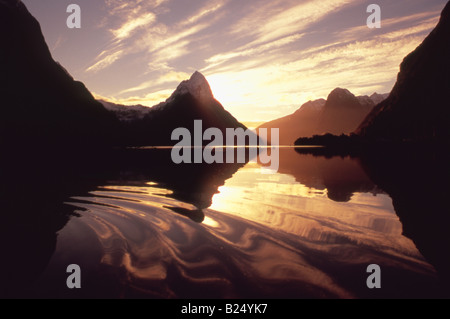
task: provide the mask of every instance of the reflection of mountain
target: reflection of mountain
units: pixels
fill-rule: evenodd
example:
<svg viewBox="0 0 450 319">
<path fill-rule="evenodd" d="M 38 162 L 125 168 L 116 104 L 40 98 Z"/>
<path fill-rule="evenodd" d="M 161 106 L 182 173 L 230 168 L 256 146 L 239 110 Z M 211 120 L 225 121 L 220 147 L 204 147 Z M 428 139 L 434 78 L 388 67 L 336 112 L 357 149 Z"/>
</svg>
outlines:
<svg viewBox="0 0 450 319">
<path fill-rule="evenodd" d="M 109 185 L 125 185 L 146 186 L 149 181 L 174 192 L 168 196 L 192 205 L 197 208 L 192 210 L 181 207 L 168 207 L 175 213 L 183 215 L 197 222 L 201 222 L 204 218 L 202 210 L 210 206 L 213 196 L 218 190 L 243 164 L 219 164 L 209 165 L 193 164 L 188 167 L 174 164 L 170 161 L 170 150 L 131 150 L 105 153 L 103 157 L 97 156 L 93 158 L 83 153 L 73 154 L 72 158 L 53 158 L 33 156 L 32 162 L 26 160 L 31 154 L 25 154 L 19 158 L 1 156 L 0 161 L 1 172 L 0 189 L 1 193 L 0 202 L 1 211 L 0 236 L 0 249 L 9 261 L 0 263 L 0 296 L 10 297 L 32 295 L 33 291 L 27 290 L 46 268 L 56 246 L 58 230 L 62 229 L 77 209 L 64 203 L 74 201 L 71 197 L 86 196 L 100 186 Z M 64 283 L 66 274 L 64 272 L 54 277 Z M 91 257 L 101 263 L 101 255 Z"/>
<path fill-rule="evenodd" d="M 447 95 L 450 87 L 450 41 L 450 1 L 444 9 L 439 24 L 416 50 L 406 57 L 403 61 L 396 85 L 388 98 L 376 106 L 360 126 L 356 133 L 350 137 L 321 136 L 310 139 L 298 139 L 297 144 L 325 145 L 327 149 L 306 150 L 318 154 L 343 154 L 351 152 L 360 155 L 362 164 L 372 180 L 391 196 L 396 211 L 403 225 L 405 235 L 412 239 L 422 254 L 437 270 L 440 276 L 445 279 L 444 285 L 449 283 L 448 270 L 450 266 L 450 236 L 449 232 L 450 218 L 448 211 L 447 195 L 450 190 L 447 182 L 450 177 L 448 167 L 449 160 L 447 147 L 450 140 L 450 112 Z M 439 141 L 443 144 L 427 143 L 417 144 L 403 143 L 403 142 L 422 142 Z M 442 146 L 442 151 L 436 149 L 435 145 Z M 448 287 L 441 287 L 444 291 L 448 291 Z"/>
<path fill-rule="evenodd" d="M 302 107 L 293 114 L 261 125 L 259 128 L 280 128 L 280 145 L 292 145 L 298 137 L 310 137 L 316 134 L 326 133 L 339 134 L 345 134 L 353 132 L 376 104 L 383 100 L 387 96 L 375 93 L 371 96 L 360 96 L 356 97 L 348 90 L 337 88 L 330 93 L 327 100 L 321 99 L 305 103 Z"/>
<path fill-rule="evenodd" d="M 203 121 L 203 130 L 213 127 L 218 128 L 225 133 L 226 128 L 236 128 L 240 127 L 246 129 L 244 125 L 240 123 L 228 112 L 223 107 L 214 97 L 206 79 L 200 72 L 195 72 L 189 80 L 182 82 L 168 100 L 151 108 L 145 108 L 137 106 L 131 107 L 117 105 L 110 103 L 102 102 L 106 108 L 114 112 L 119 118 L 125 128 L 127 139 L 127 144 L 140 145 L 173 145 L 177 143 L 171 140 L 171 134 L 174 129 L 180 127 L 187 128 L 190 132 L 194 132 L 194 120 L 198 119 Z"/>
<path fill-rule="evenodd" d="M 162 187 L 172 190 L 173 194 L 169 196 L 178 200 L 192 204 L 201 210 L 210 206 L 213 195 L 217 192 L 218 188 L 240 168 L 246 164 L 174 164 L 171 159 L 171 150 L 142 150 L 132 150 L 116 153 L 114 162 L 113 171 L 118 172 L 126 172 L 130 179 L 136 182 L 141 181 L 143 186 L 149 181 L 156 182 Z M 109 180 L 115 180 L 113 177 Z"/>
<path fill-rule="evenodd" d="M 427 141 L 436 139 L 450 141 L 450 112 L 448 94 L 450 87 L 450 3 L 447 4 L 442 13 L 441 20 L 437 26 L 416 50 L 407 56 L 402 63 L 397 82 L 388 99 L 377 106 L 360 126 L 357 133 L 365 137 L 373 139 L 402 140 Z"/>
<path fill-rule="evenodd" d="M 335 201 L 342 202 L 346 202 L 350 200 L 354 193 L 363 192 L 379 193 L 380 191 L 367 175 L 360 165 L 359 160 L 348 157 L 344 158 L 340 157 L 336 157 L 328 158 L 296 153 L 293 149 L 280 149 L 280 162 L 279 173 L 288 174 L 294 176 L 296 181 L 308 187 L 320 190 L 327 189 L 328 197 Z"/>
<path fill-rule="evenodd" d="M 391 196 L 397 214 L 402 222 L 404 235 L 412 239 L 422 254 L 438 271 L 441 276 L 449 283 L 450 279 L 448 272 L 450 268 L 450 235 L 449 231 L 450 225 L 450 216 L 448 206 L 448 201 L 450 173 L 448 166 L 450 158 L 445 152 L 437 152 L 422 149 L 408 152 L 392 150 L 389 154 L 382 154 L 375 152 L 368 154 L 362 160 L 363 165 L 372 179 L 385 191 Z"/>
<path fill-rule="evenodd" d="M 297 157 L 289 154 L 289 150 L 282 150 L 280 154 L 280 173 L 291 174 L 299 182 L 306 186 L 321 190 L 326 188 L 330 199 L 337 201 L 346 201 L 356 192 L 371 192 L 375 193 L 386 192 L 392 199 L 395 210 L 403 226 L 403 234 L 413 240 L 417 248 L 430 264 L 434 266 L 445 283 L 450 283 L 448 271 L 450 267 L 450 235 L 449 231 L 450 219 L 447 196 L 450 191 L 450 187 L 446 181 L 450 180 L 448 165 L 450 159 L 448 154 L 444 151 L 436 153 L 433 149 L 408 150 L 393 148 L 388 151 L 384 149 L 382 153 L 379 149 L 364 153 L 361 158 L 339 157 L 332 157 L 328 158 L 299 153 Z M 443 287 L 439 287 L 444 291 L 448 291 Z"/>
<path fill-rule="evenodd" d="M 18 294 L 22 296 L 26 292 L 22 290 L 24 286 L 30 286 L 45 268 L 55 249 L 57 238 L 56 232 L 63 228 L 69 219 L 73 215 L 74 209 L 64 204 L 70 196 L 83 194 L 93 189 L 101 175 L 94 174 L 96 165 L 93 161 L 87 166 L 82 165 L 83 155 L 73 162 L 67 159 L 43 157 L 35 154 L 21 154 L 25 156 L 16 157 L 2 156 L 0 160 L 0 173 L 2 177 L 0 181 L 0 219 L 0 249 L 4 257 L 0 267 L 0 296 L 12 297 Z"/>
</svg>

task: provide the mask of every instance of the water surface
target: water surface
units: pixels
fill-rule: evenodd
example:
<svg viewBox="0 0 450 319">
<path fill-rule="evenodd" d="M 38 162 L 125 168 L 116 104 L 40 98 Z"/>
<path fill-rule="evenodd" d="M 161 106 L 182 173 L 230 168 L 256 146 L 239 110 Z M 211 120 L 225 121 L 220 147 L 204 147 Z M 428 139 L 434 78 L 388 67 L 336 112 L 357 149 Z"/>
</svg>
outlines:
<svg viewBox="0 0 450 319">
<path fill-rule="evenodd" d="M 87 191 L 77 191 L 63 199 L 63 206 L 70 211 L 70 217 L 56 233 L 53 251 L 42 263 L 42 270 L 23 284 L 16 294 L 37 297 L 142 298 L 309 298 L 440 297 L 446 295 L 442 279 L 435 267 L 421 253 L 412 239 L 403 235 L 404 227 L 397 214 L 391 196 L 373 182 L 359 159 L 335 157 L 328 158 L 299 154 L 292 149 L 280 149 L 280 168 L 277 174 L 265 174 L 260 164 L 201 166 L 174 167 L 153 154 L 164 150 L 153 150 L 150 163 L 133 162 L 127 166 L 115 167 L 87 186 Z M 77 263 L 82 269 L 82 289 L 69 291 L 66 286 L 66 266 Z M 382 289 L 368 290 L 366 267 L 371 264 L 379 264 L 382 270 Z M 59 205 L 50 209 L 60 211 Z"/>
</svg>

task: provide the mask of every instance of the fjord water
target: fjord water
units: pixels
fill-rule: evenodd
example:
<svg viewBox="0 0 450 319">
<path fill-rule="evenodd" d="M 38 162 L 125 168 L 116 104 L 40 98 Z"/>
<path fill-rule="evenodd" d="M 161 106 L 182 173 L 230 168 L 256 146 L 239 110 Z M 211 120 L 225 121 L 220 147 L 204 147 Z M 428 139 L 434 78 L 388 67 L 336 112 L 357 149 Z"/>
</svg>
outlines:
<svg viewBox="0 0 450 319">
<path fill-rule="evenodd" d="M 293 149 L 280 149 L 280 168 L 277 174 L 266 174 L 258 163 L 198 165 L 171 165 L 169 150 L 136 150 L 134 160 L 112 159 L 108 166 L 105 162 L 91 171 L 47 173 L 19 182 L 11 176 L 18 184 L 6 186 L 1 206 L 16 217 L 5 219 L 2 243 L 4 256 L 2 268 L 2 294 L 12 297 L 161 298 L 299 298 L 446 297 L 445 276 L 438 269 L 445 268 L 448 257 L 436 258 L 420 235 L 404 236 L 404 225 L 395 210 L 404 198 L 391 198 L 388 192 L 373 182 L 373 176 L 383 176 L 359 159 L 347 157 L 317 157 L 298 153 Z M 72 263 L 81 267 L 82 289 L 71 290 L 66 287 L 67 267 Z M 370 290 L 365 283 L 369 275 L 366 270 L 371 263 L 381 266 L 381 289 Z M 409 218 L 402 216 L 407 223 L 433 231 Z"/>
</svg>

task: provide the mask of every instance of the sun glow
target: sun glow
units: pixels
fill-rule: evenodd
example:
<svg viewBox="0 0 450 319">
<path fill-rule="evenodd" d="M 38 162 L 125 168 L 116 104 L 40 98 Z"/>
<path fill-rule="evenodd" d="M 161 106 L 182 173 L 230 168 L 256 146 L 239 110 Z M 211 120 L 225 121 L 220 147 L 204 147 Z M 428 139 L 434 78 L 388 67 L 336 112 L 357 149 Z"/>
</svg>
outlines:
<svg viewBox="0 0 450 319">
<path fill-rule="evenodd" d="M 242 97 L 246 95 L 246 90 L 243 86 L 230 76 L 226 74 L 215 74 L 207 77 L 208 83 L 209 83 L 213 94 L 216 100 L 220 101 L 224 106 L 236 104 L 237 101 L 242 101 Z"/>
</svg>

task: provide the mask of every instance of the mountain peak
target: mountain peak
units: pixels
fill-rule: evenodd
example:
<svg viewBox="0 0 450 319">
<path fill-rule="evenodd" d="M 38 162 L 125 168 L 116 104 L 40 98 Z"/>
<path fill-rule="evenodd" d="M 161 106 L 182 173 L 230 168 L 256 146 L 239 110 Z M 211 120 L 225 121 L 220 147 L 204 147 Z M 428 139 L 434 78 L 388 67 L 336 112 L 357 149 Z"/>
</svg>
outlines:
<svg viewBox="0 0 450 319">
<path fill-rule="evenodd" d="M 190 94 L 199 101 L 206 102 L 210 101 L 214 99 L 210 86 L 206 78 L 200 72 L 196 71 L 192 75 L 189 80 L 186 80 L 180 83 L 176 90 L 169 99 L 168 101 L 172 101 L 175 97 L 186 94 Z"/>
<path fill-rule="evenodd" d="M 354 98 L 355 97 L 349 90 L 342 88 L 336 88 L 330 93 L 327 99 L 328 100 L 337 98 L 338 99 L 348 98 L 350 97 Z"/>
<path fill-rule="evenodd" d="M 359 108 L 360 104 L 356 96 L 349 91 L 349 90 L 341 88 L 336 88 L 329 94 L 325 108 L 339 108 L 337 109 L 346 108 Z"/>
</svg>

